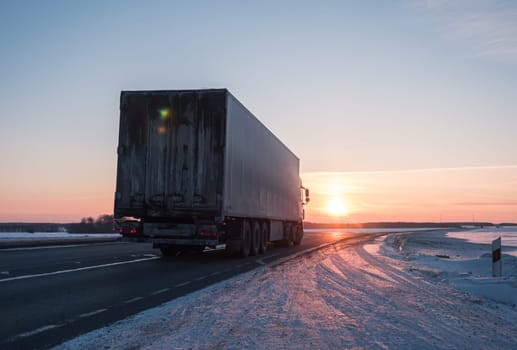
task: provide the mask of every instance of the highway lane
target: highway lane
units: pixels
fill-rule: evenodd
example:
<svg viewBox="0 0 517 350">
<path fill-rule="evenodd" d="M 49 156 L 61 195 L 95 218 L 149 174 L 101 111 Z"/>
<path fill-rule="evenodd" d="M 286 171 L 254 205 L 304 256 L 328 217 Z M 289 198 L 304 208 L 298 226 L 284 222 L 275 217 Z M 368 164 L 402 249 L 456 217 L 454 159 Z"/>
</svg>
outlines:
<svg viewBox="0 0 517 350">
<path fill-rule="evenodd" d="M 152 249 L 149 243 L 111 243 L 49 248 L 0 250 L 0 308 L 2 315 L 0 319 L 0 348 L 46 348 L 91 330 L 104 326 L 138 312 L 271 262 L 308 249 L 350 237 L 358 237 L 352 234 L 323 232 L 306 234 L 300 246 L 286 248 L 273 246 L 263 255 L 242 259 L 227 257 L 222 250 L 193 254 L 188 254 L 173 258 L 161 258 L 158 250 Z"/>
</svg>

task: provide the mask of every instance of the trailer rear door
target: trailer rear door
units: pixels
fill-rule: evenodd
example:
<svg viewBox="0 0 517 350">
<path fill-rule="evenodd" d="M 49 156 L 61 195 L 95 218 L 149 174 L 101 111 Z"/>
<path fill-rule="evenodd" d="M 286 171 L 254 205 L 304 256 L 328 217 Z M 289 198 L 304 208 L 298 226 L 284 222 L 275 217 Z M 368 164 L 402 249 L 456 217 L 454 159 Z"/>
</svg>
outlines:
<svg viewBox="0 0 517 350">
<path fill-rule="evenodd" d="M 178 92 L 171 91 L 155 92 L 129 92 L 122 95 L 121 132 L 120 145 L 124 152 L 119 152 L 118 186 L 122 191 L 120 205 L 144 208 L 147 215 L 156 216 L 176 215 L 187 210 L 203 212 L 217 210 L 220 206 L 222 189 L 225 111 L 225 91 Z"/>
</svg>

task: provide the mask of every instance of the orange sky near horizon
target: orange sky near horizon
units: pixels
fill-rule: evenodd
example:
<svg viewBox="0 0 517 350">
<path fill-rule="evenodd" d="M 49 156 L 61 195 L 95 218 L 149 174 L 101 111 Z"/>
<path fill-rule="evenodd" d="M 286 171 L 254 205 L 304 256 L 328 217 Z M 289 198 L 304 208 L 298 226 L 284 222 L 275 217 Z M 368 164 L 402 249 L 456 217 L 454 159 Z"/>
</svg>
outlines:
<svg viewBox="0 0 517 350">
<path fill-rule="evenodd" d="M 114 185 L 115 177 L 114 170 L 108 171 L 89 171 L 85 168 L 81 168 L 66 170 L 67 175 L 63 176 L 63 170 L 59 168 L 49 168 L 45 174 L 40 171 L 31 172 L 20 172 L 16 179 L 18 181 L 11 183 L 0 183 L 0 192 L 2 196 L 0 203 L 0 222 L 78 222 L 83 217 L 91 216 L 96 217 L 103 214 L 109 214 L 113 212 Z M 38 174 L 38 180 L 33 179 Z"/>
<path fill-rule="evenodd" d="M 517 166 L 484 167 L 367 172 L 307 172 L 302 174 L 303 185 L 310 188 L 311 201 L 306 207 L 306 221 L 356 223 L 385 221 L 436 222 L 485 221 L 497 223 L 504 222 L 517 222 Z M 102 214 L 111 214 L 113 210 L 114 179 L 96 183 L 97 179 L 86 176 L 81 179 L 82 187 L 75 186 L 78 179 L 71 178 L 65 183 L 29 183 L 29 187 L 22 191 L 14 186 L 2 189 L 3 199 L 0 203 L 0 222 L 78 222 L 82 217 L 91 216 L 96 217 Z M 328 205 L 331 200 L 343 202 L 345 212 L 331 212 Z"/>
<path fill-rule="evenodd" d="M 497 223 L 504 222 L 517 222 L 517 165 L 506 167 L 482 167 L 369 172 L 316 172 L 303 174 L 304 185 L 311 188 L 311 202 L 306 209 L 306 220 L 314 222 L 345 222 L 354 223 L 387 221 L 454 222 L 484 221 Z M 333 198 L 340 198 L 348 208 L 347 213 L 337 216 L 328 215 L 328 202 Z"/>
</svg>

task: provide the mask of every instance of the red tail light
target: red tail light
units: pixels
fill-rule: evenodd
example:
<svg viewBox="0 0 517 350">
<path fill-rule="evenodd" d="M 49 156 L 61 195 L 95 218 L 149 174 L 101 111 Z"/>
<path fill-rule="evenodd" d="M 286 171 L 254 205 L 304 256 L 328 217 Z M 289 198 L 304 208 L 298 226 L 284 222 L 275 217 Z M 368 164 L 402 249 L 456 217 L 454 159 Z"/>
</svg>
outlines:
<svg viewBox="0 0 517 350">
<path fill-rule="evenodd" d="M 137 234 L 137 229 L 135 228 L 129 228 L 125 227 L 127 228 L 121 228 L 117 231 L 121 234 Z"/>
<path fill-rule="evenodd" d="M 201 230 L 199 233 L 200 236 L 209 237 L 217 237 L 217 232 L 206 230 Z"/>
</svg>

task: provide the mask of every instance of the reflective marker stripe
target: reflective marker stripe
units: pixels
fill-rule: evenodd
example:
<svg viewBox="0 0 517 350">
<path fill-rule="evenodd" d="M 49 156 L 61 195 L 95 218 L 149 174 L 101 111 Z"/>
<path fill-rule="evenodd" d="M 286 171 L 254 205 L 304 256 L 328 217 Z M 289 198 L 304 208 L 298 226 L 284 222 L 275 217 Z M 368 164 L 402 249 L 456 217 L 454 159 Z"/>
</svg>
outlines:
<svg viewBox="0 0 517 350">
<path fill-rule="evenodd" d="M 500 248 L 495 250 L 494 249 L 492 256 L 492 260 L 493 262 L 497 262 L 497 261 L 501 260 L 501 250 Z"/>
</svg>

